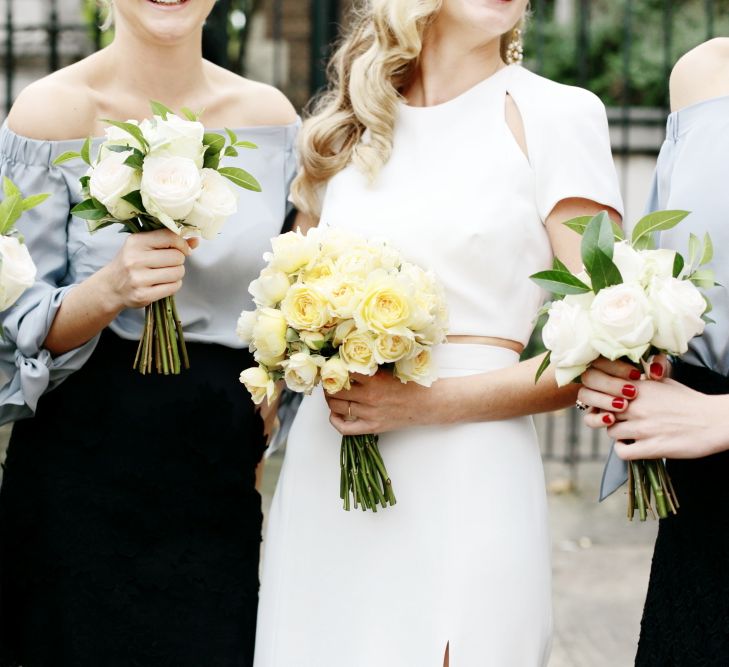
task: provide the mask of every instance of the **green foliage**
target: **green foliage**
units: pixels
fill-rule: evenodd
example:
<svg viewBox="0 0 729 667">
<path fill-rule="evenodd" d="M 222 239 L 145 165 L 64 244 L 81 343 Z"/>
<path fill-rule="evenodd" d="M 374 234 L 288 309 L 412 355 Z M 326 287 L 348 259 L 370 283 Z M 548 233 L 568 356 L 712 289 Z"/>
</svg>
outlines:
<svg viewBox="0 0 729 667">
<path fill-rule="evenodd" d="M 0 204 L 0 235 L 6 235 L 12 233 L 15 224 L 25 211 L 27 211 L 43 203 L 50 195 L 48 194 L 37 194 L 24 198 L 19 188 L 8 178 L 4 177 L 2 182 L 3 196 L 3 200 Z"/>
</svg>

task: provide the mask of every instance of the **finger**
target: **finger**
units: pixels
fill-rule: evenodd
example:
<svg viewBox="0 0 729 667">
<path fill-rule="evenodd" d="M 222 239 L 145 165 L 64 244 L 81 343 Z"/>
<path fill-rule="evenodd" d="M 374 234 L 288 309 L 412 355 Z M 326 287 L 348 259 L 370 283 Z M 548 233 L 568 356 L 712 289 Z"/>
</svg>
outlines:
<svg viewBox="0 0 729 667">
<path fill-rule="evenodd" d="M 600 410 L 596 410 L 584 415 L 584 421 L 585 425 L 593 429 L 607 428 L 615 423 L 615 416 L 610 412 Z"/>
<path fill-rule="evenodd" d="M 327 396 L 326 399 L 331 412 L 338 415 L 347 416 L 349 409 L 350 401 L 336 398 L 332 396 Z"/>
<path fill-rule="evenodd" d="M 190 237 L 186 239 L 188 246 L 192 249 L 194 249 L 198 247 L 200 243 L 200 238 L 198 237 Z"/>
<path fill-rule="evenodd" d="M 655 458 L 651 454 L 651 449 L 649 445 L 642 441 L 630 441 L 616 440 L 614 444 L 615 453 L 620 458 L 624 460 L 634 460 Z"/>
<path fill-rule="evenodd" d="M 636 381 L 640 379 L 642 372 L 630 364 L 619 360 L 612 361 L 603 357 L 600 357 L 592 362 L 592 367 L 597 369 L 608 375 L 614 376 L 622 379 Z"/>
<path fill-rule="evenodd" d="M 615 396 L 596 391 L 583 386 L 578 393 L 578 400 L 594 408 L 611 412 L 620 412 L 626 409 L 629 403 L 627 398 L 620 396 Z"/>
<path fill-rule="evenodd" d="M 145 290 L 145 297 L 144 301 L 148 304 L 152 303 L 169 296 L 176 294 L 182 286 L 182 281 L 162 284 L 151 286 Z"/>
<path fill-rule="evenodd" d="M 147 266 L 150 268 L 159 268 L 180 266 L 180 265 L 184 264 L 186 256 L 177 249 L 165 248 L 167 249 L 156 249 L 151 252 L 145 257 Z"/>
<path fill-rule="evenodd" d="M 590 368 L 582 374 L 582 384 L 589 389 L 616 397 L 622 397 L 631 400 L 637 396 L 638 392 L 637 386 L 632 382 L 626 382 L 624 378 L 615 376 L 608 374 L 601 370 L 594 368 Z"/>
<path fill-rule="evenodd" d="M 175 283 L 182 280 L 185 274 L 185 269 L 183 265 L 159 268 L 152 268 L 145 270 L 142 274 L 143 283 L 149 286 L 162 285 L 171 283 Z"/>
<path fill-rule="evenodd" d="M 363 419 L 358 419 L 355 421 L 349 421 L 336 414 L 330 414 L 330 422 L 338 432 L 344 435 L 364 435 L 374 433 L 376 432 L 374 425 Z"/>
<path fill-rule="evenodd" d="M 669 376 L 670 363 L 665 355 L 661 354 L 659 355 L 655 355 L 650 361 L 649 369 L 650 373 L 650 378 L 654 380 L 661 380 Z"/>
<path fill-rule="evenodd" d="M 174 248 L 188 256 L 192 253 L 192 249 L 186 240 L 171 231 L 167 229 L 161 229 L 141 234 L 143 243 L 149 248 Z"/>
</svg>

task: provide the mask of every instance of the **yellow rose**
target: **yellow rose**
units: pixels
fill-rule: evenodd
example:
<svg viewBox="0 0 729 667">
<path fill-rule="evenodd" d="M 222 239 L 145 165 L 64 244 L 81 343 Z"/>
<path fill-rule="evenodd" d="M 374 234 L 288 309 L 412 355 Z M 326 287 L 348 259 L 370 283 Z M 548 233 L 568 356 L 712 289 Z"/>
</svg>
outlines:
<svg viewBox="0 0 729 667">
<path fill-rule="evenodd" d="M 319 379 L 319 370 L 324 364 L 324 358 L 318 355 L 311 355 L 307 352 L 296 352 L 281 364 L 284 369 L 284 379 L 288 388 L 295 392 L 309 394 L 316 385 Z"/>
<path fill-rule="evenodd" d="M 253 402 L 258 406 L 266 397 L 270 403 L 275 398 L 276 392 L 276 386 L 266 369 L 261 366 L 247 368 L 240 375 L 240 382 L 244 384 L 251 395 Z"/>
<path fill-rule="evenodd" d="M 335 262 L 335 272 L 351 279 L 358 278 L 365 279 L 372 273 L 380 268 L 378 258 L 371 248 L 366 246 L 356 247 L 341 255 Z"/>
<path fill-rule="evenodd" d="M 287 343 L 286 338 L 287 326 L 286 319 L 280 311 L 272 308 L 263 308 L 258 311 L 258 315 L 252 330 L 252 343 L 251 347 L 255 350 L 254 357 L 258 362 L 270 367 L 276 366 L 281 361 L 286 350 Z"/>
<path fill-rule="evenodd" d="M 304 331 L 299 332 L 300 340 L 311 350 L 319 351 L 328 343 L 329 336 L 321 331 Z"/>
<path fill-rule="evenodd" d="M 320 286 L 322 290 L 329 302 L 331 314 L 335 317 L 343 319 L 349 319 L 353 317 L 355 310 L 362 298 L 362 283 L 359 281 L 335 276 L 325 282 Z"/>
<path fill-rule="evenodd" d="M 404 383 L 413 381 L 421 385 L 429 387 L 437 378 L 433 367 L 431 350 L 427 347 L 415 344 L 412 355 L 396 362 L 395 367 L 394 375 Z"/>
<path fill-rule="evenodd" d="M 342 229 L 329 227 L 315 229 L 320 230 L 319 239 L 321 254 L 334 260 L 345 254 L 355 248 L 363 248 L 366 244 L 363 238 Z"/>
<path fill-rule="evenodd" d="M 286 296 L 281 303 L 281 310 L 289 325 L 298 331 L 305 330 L 313 331 L 321 328 L 327 324 L 330 317 L 327 300 L 321 292 L 314 287 L 301 284 L 296 284 L 290 288 Z"/>
<path fill-rule="evenodd" d="M 236 332 L 237 336 L 246 346 L 250 345 L 253 337 L 253 329 L 258 315 L 257 311 L 243 311 L 240 316 L 237 323 Z"/>
<path fill-rule="evenodd" d="M 334 262 L 328 258 L 321 258 L 321 256 L 317 262 L 303 271 L 300 276 L 300 280 L 306 283 L 312 283 L 321 281 L 326 279 L 332 277 L 335 272 Z"/>
<path fill-rule="evenodd" d="M 358 331 L 355 330 L 345 338 L 339 348 L 339 353 L 342 360 L 350 372 L 360 373 L 366 375 L 374 375 L 377 370 L 378 365 L 374 355 L 374 336 L 368 332 Z"/>
<path fill-rule="evenodd" d="M 321 372 L 321 377 L 324 388 L 328 393 L 333 394 L 346 389 L 350 389 L 350 381 L 349 372 L 346 365 L 339 356 L 333 356 L 324 363 Z"/>
<path fill-rule="evenodd" d="M 282 271 L 277 270 L 270 267 L 265 267 L 261 272 L 258 278 L 251 282 L 248 290 L 257 306 L 272 307 L 279 303 L 285 296 L 290 286 L 290 282 L 287 274 Z"/>
<path fill-rule="evenodd" d="M 266 254 L 263 258 L 270 262 L 271 268 L 280 270 L 289 274 L 293 273 L 306 266 L 315 259 L 318 253 L 318 247 L 315 241 L 298 232 L 288 232 L 272 239 L 273 254 Z"/>
<path fill-rule="evenodd" d="M 411 334 L 407 326 L 413 309 L 412 302 L 412 297 L 405 282 L 382 272 L 378 272 L 365 288 L 361 301 L 355 312 L 354 317 L 358 329 L 407 336 Z"/>
<path fill-rule="evenodd" d="M 349 319 L 339 323 L 336 327 L 333 334 L 332 343 L 335 347 L 339 347 L 342 343 L 344 339 L 356 330 L 356 325 L 353 319 Z"/>
<path fill-rule="evenodd" d="M 375 358 L 379 364 L 393 363 L 410 355 L 413 347 L 413 342 L 411 338 L 397 335 L 392 335 L 384 334 L 377 337 L 374 350 Z"/>
</svg>

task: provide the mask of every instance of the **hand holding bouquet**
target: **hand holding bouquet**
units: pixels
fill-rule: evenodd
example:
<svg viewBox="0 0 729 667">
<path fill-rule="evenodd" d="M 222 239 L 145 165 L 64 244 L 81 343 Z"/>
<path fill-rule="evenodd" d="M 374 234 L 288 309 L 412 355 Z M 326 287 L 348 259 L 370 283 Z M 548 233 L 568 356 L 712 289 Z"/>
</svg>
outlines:
<svg viewBox="0 0 729 667">
<path fill-rule="evenodd" d="M 4 199 L 0 205 L 0 312 L 9 309 L 25 291 L 34 284 L 36 275 L 36 267 L 23 240 L 22 235 L 13 227 L 24 212 L 37 206 L 48 198 L 49 194 L 39 194 L 24 198 L 20 190 L 9 179 L 3 178 Z"/>
<path fill-rule="evenodd" d="M 653 239 L 654 232 L 673 228 L 689 213 L 682 211 L 660 211 L 650 214 L 638 222 L 629 241 L 625 239 L 621 229 L 610 221 L 606 213 L 569 220 L 565 224 L 582 235 L 581 249 L 584 271 L 575 276 L 555 257 L 553 270 L 536 273 L 532 278 L 539 285 L 561 297 L 545 306 L 548 318 L 542 331 L 543 342 L 548 351 L 537 373 L 537 379 L 550 364 L 554 366 L 558 385 L 562 386 L 578 378 L 599 355 L 612 360 L 623 358 L 645 370 L 648 359 L 658 353 L 678 355 L 687 352 L 689 340 L 703 332 L 711 305 L 697 287 L 709 288 L 714 285 L 713 272 L 703 267 L 711 260 L 713 251 L 710 237 L 706 235 L 703 244 L 694 236 L 690 235 L 688 260 L 673 250 L 655 249 Z M 661 519 L 678 510 L 678 501 L 662 461 L 633 461 L 629 468 L 629 501 L 628 516 L 632 519 L 637 508 L 641 520 L 645 520 L 649 510 L 652 514 L 651 492 L 655 501 L 656 510 Z"/>
<path fill-rule="evenodd" d="M 283 380 L 291 391 L 309 394 L 320 382 L 329 394 L 349 389 L 351 372 L 372 376 L 382 367 L 388 368 L 404 383 L 412 381 L 428 387 L 435 379 L 430 347 L 444 341 L 447 321 L 444 296 L 432 274 L 402 260 L 400 254 L 385 243 L 366 240 L 335 228 L 311 229 L 306 236 L 291 231 L 272 240 L 273 252 L 265 256 L 268 264 L 249 288 L 257 309 L 242 312 L 237 333 L 250 348 L 259 366 L 244 370 L 240 377 L 256 403 L 275 398 L 277 381 Z M 390 479 L 378 448 L 376 435 L 342 437 L 340 494 L 346 510 L 350 510 L 350 495 L 357 509 L 377 511 L 378 504 L 384 508 L 396 502 Z"/>
<path fill-rule="evenodd" d="M 135 233 L 167 228 L 179 235 L 199 235 L 206 239 L 214 239 L 227 218 L 237 212 L 237 196 L 229 183 L 254 191 L 262 190 L 255 178 L 241 168 L 220 166 L 221 156 L 236 157 L 240 148 L 257 148 L 254 144 L 239 140 L 232 131 L 226 130 L 227 138 L 220 134 L 206 133 L 196 114 L 184 108 L 185 120 L 160 103 L 152 102 L 152 120 L 107 121 L 106 138 L 93 162 L 90 153 L 91 139 L 85 142 L 80 152 L 67 152 L 58 157 L 54 164 L 81 157 L 89 166 L 87 174 L 81 178 L 83 201 L 72 209 L 73 214 L 86 220 L 91 233 L 113 224 L 121 224 L 128 233 Z M 174 296 L 170 296 L 145 307 L 145 324 L 133 367 L 143 374 L 150 373 L 154 367 L 158 373 L 177 374 L 189 366 L 181 322 L 177 313 Z"/>
</svg>

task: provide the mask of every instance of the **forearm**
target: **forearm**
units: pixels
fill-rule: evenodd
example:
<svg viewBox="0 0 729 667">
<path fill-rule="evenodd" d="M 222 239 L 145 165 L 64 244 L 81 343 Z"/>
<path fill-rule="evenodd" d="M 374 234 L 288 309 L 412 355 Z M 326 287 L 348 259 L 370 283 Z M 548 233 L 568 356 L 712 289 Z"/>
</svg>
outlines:
<svg viewBox="0 0 729 667">
<path fill-rule="evenodd" d="M 444 378 L 433 385 L 430 405 L 434 420 L 438 423 L 452 423 L 500 420 L 559 409 L 574 403 L 579 385 L 572 384 L 562 388 L 557 387 L 552 369 L 547 370 L 536 384 L 534 380 L 541 358 L 535 358 L 510 367 L 476 375 L 462 377 Z"/>
<path fill-rule="evenodd" d="M 54 355 L 60 355 L 78 347 L 89 341 L 113 321 L 123 308 L 119 301 L 112 298 L 108 288 L 104 269 L 102 269 L 68 291 L 55 317 L 43 346 Z"/>
</svg>

